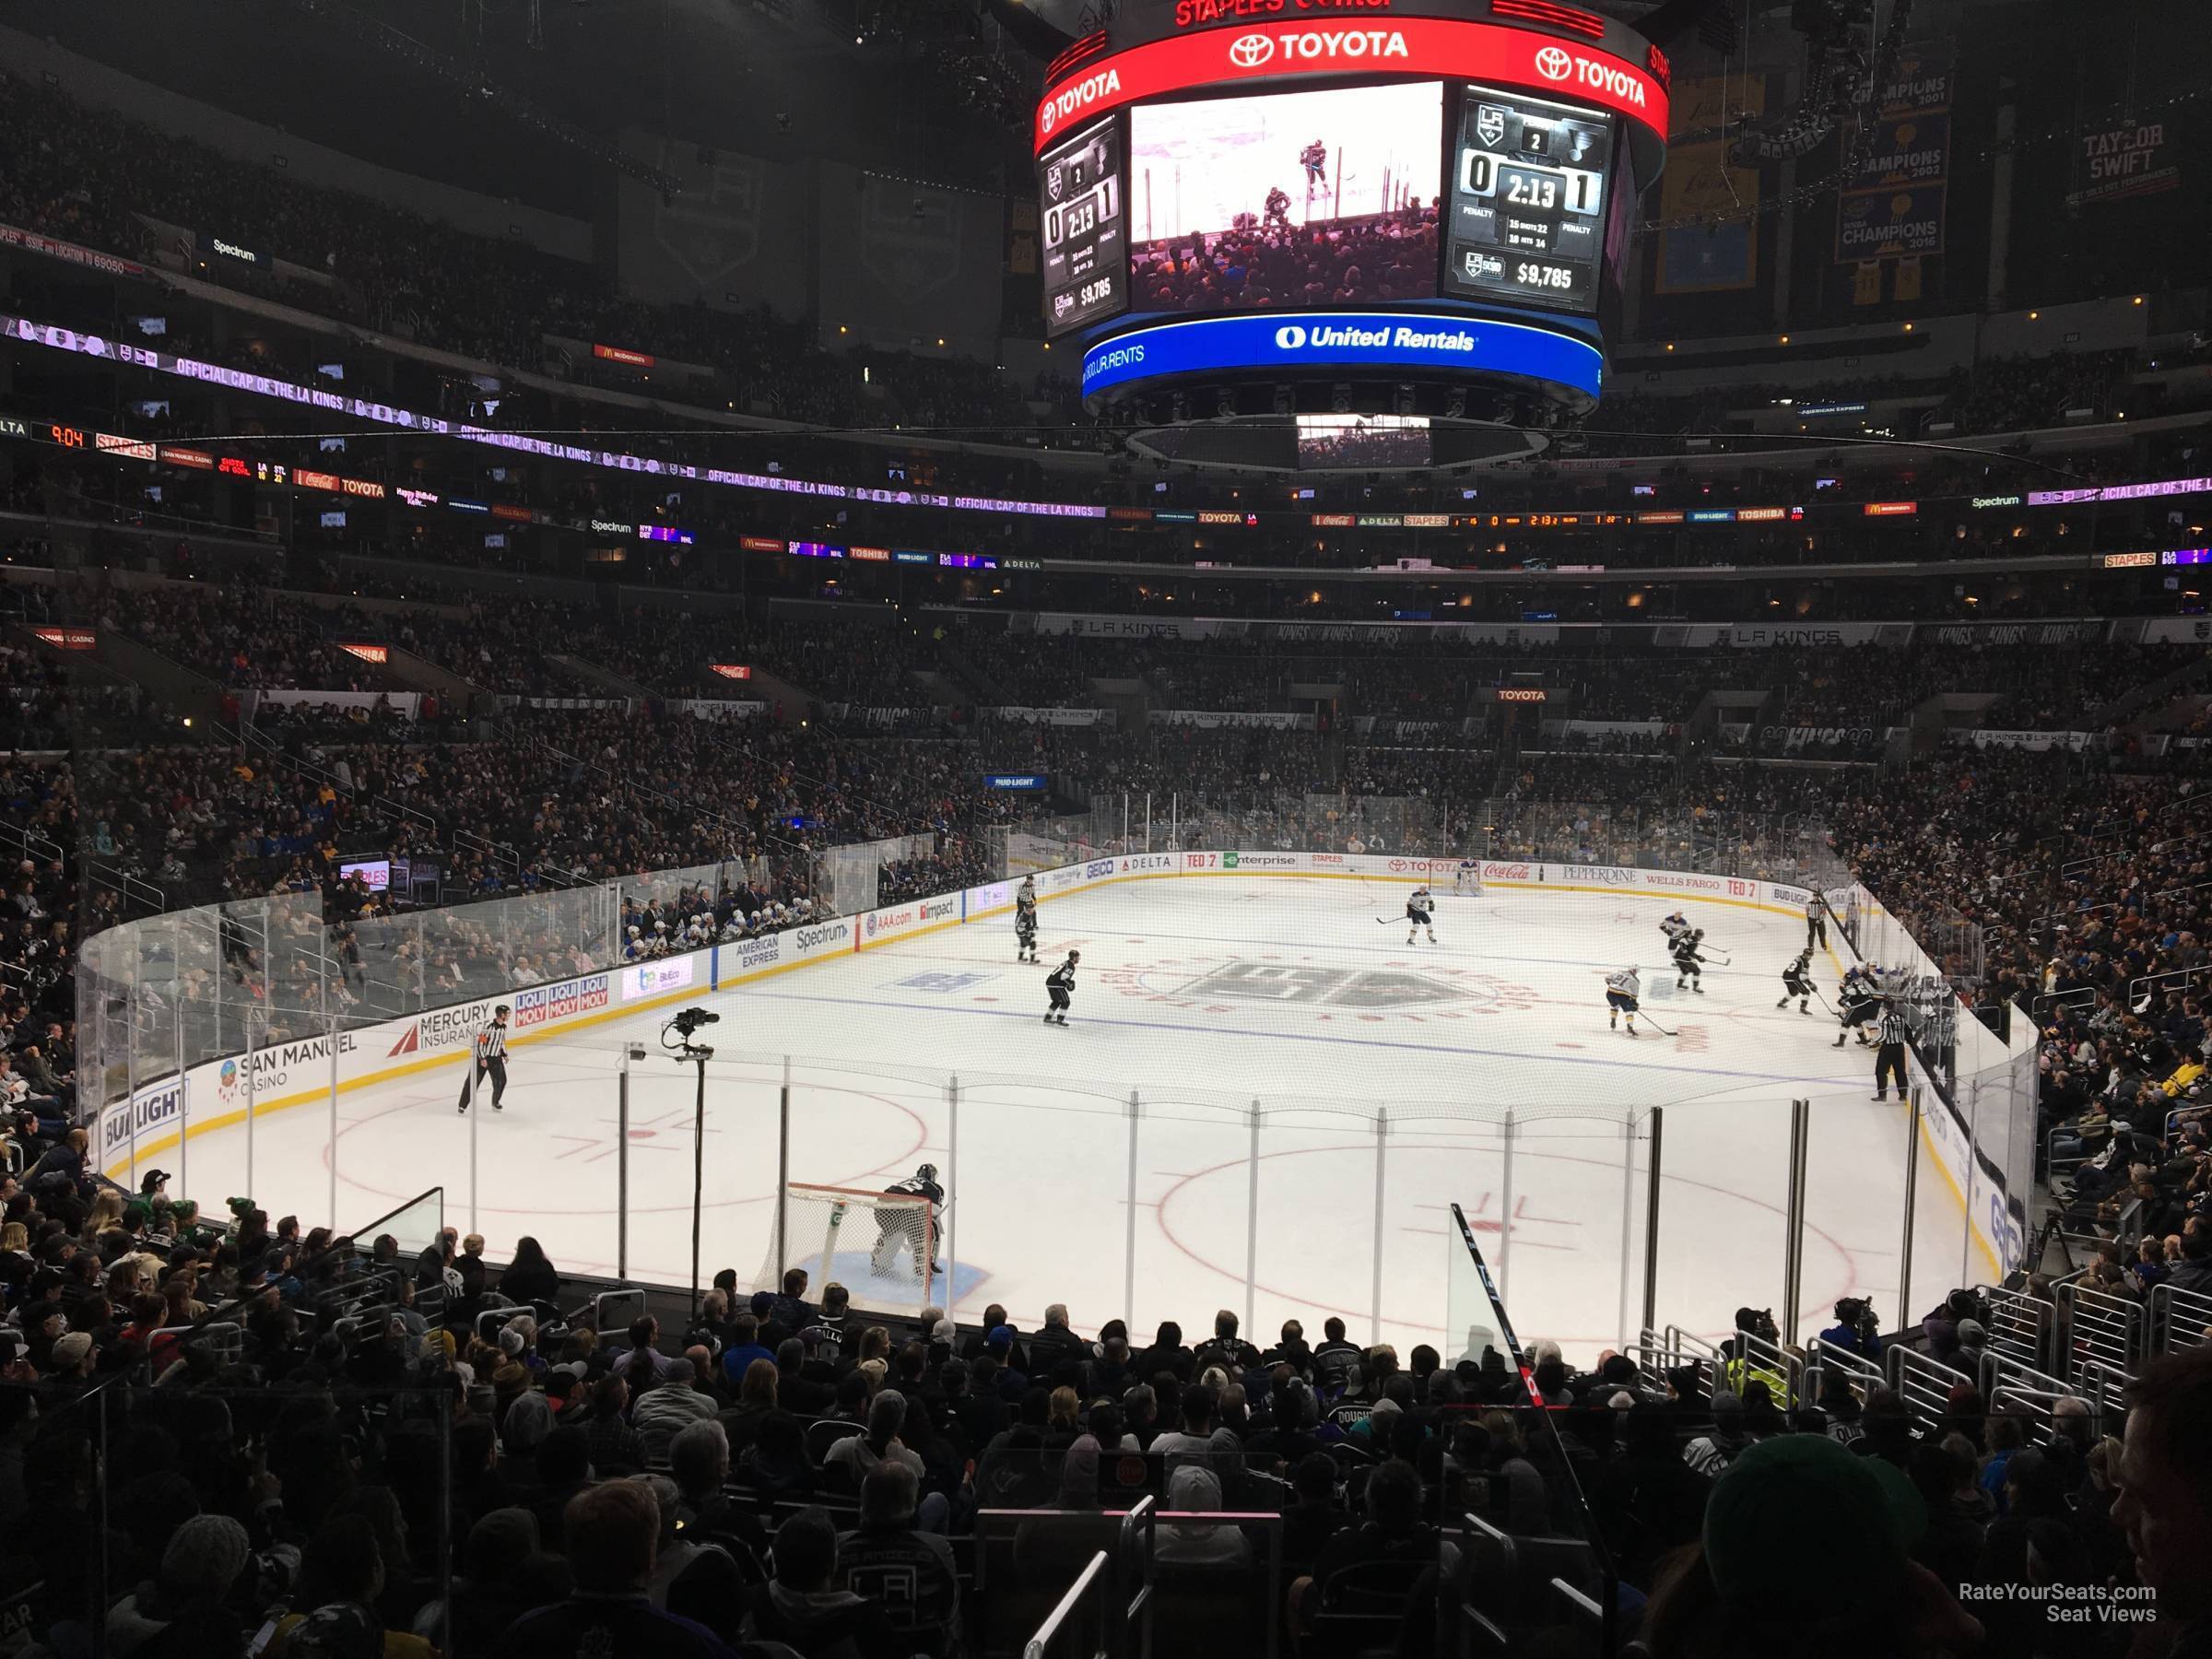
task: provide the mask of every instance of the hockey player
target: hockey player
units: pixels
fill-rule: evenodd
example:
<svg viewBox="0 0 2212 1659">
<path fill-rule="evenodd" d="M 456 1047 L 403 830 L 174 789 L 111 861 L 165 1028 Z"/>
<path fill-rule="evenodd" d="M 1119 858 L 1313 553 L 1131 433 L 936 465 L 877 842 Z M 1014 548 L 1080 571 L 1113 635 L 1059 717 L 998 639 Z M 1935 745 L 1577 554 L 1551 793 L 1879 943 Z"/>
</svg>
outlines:
<svg viewBox="0 0 2212 1659">
<path fill-rule="evenodd" d="M 1046 983 L 1052 1005 L 1043 1018 L 1045 1023 L 1066 1027 L 1066 1012 L 1071 1005 L 1077 967 L 1080 959 L 1079 951 L 1071 949 L 1063 964 L 1048 975 Z"/>
<path fill-rule="evenodd" d="M 1429 888 L 1424 885 L 1417 888 L 1407 898 L 1406 912 L 1408 924 L 1408 945 L 1415 944 L 1417 934 L 1425 930 L 1430 944 L 1436 943 L 1432 924 L 1434 900 Z"/>
<path fill-rule="evenodd" d="M 1660 925 L 1666 939 L 1670 956 L 1674 952 L 1681 937 L 1691 931 L 1691 925 L 1682 912 L 1677 911 L 1662 919 Z"/>
<path fill-rule="evenodd" d="M 946 1194 L 937 1182 L 935 1165 L 924 1163 L 912 1175 L 884 1189 L 887 1194 L 924 1196 L 929 1202 L 926 1214 L 913 1206 L 880 1206 L 875 1211 L 878 1234 L 871 1252 L 871 1270 L 879 1277 L 894 1267 L 903 1251 L 912 1253 L 914 1277 L 923 1277 L 925 1262 L 930 1277 L 941 1277 L 943 1269 L 934 1261 L 939 1230 L 939 1211 Z"/>
<path fill-rule="evenodd" d="M 1840 991 L 1842 1006 L 1840 1021 L 1842 1028 L 1831 1047 L 1844 1047 L 1846 1030 L 1855 1033 L 1860 1046 L 1870 1046 L 1869 1040 L 1864 1028 L 1878 1015 L 1882 998 L 1877 967 L 1872 963 L 1854 967 L 1846 973 Z"/>
<path fill-rule="evenodd" d="M 1702 994 L 1700 964 L 1704 959 L 1698 950 L 1703 936 L 1703 930 L 1691 928 L 1682 932 L 1674 938 L 1671 952 L 1677 975 L 1677 990 L 1685 988 L 1685 981 L 1688 982 L 1688 988 Z"/>
<path fill-rule="evenodd" d="M 1036 962 L 1037 898 L 1033 877 L 1025 877 L 1015 900 L 1015 924 L 1018 945 L 1017 961 Z"/>
<path fill-rule="evenodd" d="M 1808 998 L 1814 993 L 1810 971 L 1811 949 L 1807 947 L 1783 970 L 1782 978 L 1785 988 L 1785 995 L 1775 1004 L 1777 1008 L 1785 1008 L 1792 996 L 1796 997 L 1801 1014 L 1809 1013 Z"/>
<path fill-rule="evenodd" d="M 1620 1018 L 1626 1016 L 1628 1035 L 1636 1036 L 1634 1018 L 1639 1007 L 1640 980 L 1637 969 L 1631 966 L 1607 976 L 1606 983 L 1608 1010 L 1609 1029 L 1618 1029 Z"/>
</svg>

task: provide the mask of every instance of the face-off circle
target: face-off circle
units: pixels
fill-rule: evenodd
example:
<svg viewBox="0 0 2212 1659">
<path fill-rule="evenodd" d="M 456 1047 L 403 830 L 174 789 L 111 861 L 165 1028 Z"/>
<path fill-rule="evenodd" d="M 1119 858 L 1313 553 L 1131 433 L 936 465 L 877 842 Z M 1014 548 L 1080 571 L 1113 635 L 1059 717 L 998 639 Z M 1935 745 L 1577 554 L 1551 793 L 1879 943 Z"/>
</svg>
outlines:
<svg viewBox="0 0 2212 1659">
<path fill-rule="evenodd" d="M 1254 957 L 1197 953 L 1120 965 L 1099 973 L 1100 986 L 1133 1000 L 1206 1014 L 1228 1016 L 1259 1007 L 1296 1008 L 1320 1023 L 1454 1020 L 1534 1008 L 1540 999 L 1536 991 L 1490 973 L 1439 963 L 1416 954 L 1370 966 L 1346 968 L 1339 961 L 1285 951 Z"/>
</svg>

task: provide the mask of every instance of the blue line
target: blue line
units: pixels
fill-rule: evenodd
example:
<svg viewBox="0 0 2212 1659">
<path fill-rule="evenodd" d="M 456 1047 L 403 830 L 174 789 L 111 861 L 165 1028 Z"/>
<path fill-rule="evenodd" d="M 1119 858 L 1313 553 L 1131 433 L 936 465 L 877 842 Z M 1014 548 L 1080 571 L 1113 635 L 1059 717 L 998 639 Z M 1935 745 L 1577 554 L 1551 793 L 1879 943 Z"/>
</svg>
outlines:
<svg viewBox="0 0 2212 1659">
<path fill-rule="evenodd" d="M 1785 1083 L 1864 1084 L 1865 1078 L 1728 1071 L 1560 1054 L 1477 1048 L 1223 1027 L 1206 1028 L 1180 1024 L 1101 1018 L 1088 1023 L 1185 1033 L 1408 1050 L 1427 1053 L 1493 1058 L 1540 1064 L 1560 1064 Z M 1013 1011 L 768 992 L 733 991 L 733 994 L 749 999 L 801 1001 L 885 1009 L 1031 1020 L 1032 1015 Z"/>
</svg>

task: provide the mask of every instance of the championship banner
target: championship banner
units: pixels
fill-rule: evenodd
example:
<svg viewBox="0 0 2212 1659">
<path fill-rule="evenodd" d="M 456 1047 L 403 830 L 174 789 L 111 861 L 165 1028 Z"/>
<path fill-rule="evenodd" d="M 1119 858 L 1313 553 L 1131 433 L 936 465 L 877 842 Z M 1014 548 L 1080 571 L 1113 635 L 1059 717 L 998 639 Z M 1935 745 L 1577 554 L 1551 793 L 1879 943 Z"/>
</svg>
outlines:
<svg viewBox="0 0 2212 1659">
<path fill-rule="evenodd" d="M 1839 202 L 1835 260 L 1841 265 L 1943 253 L 1950 147 L 1950 109 L 1955 83 L 1954 43 L 1947 39 L 1902 51 L 1888 79 L 1877 89 L 1873 108 L 1845 139 L 1849 174 Z"/>
<path fill-rule="evenodd" d="M 1659 235 L 1654 290 L 1661 294 L 1704 292 L 1748 288 L 1756 286 L 1758 241 L 1756 228 L 1760 178 L 1756 169 L 1730 165 L 1726 139 L 1717 136 L 1699 141 L 1671 143 L 1661 183 L 1660 219 L 1670 226 Z M 1734 79 L 1723 76 L 1677 81 L 1672 87 L 1673 128 L 1678 134 L 1722 132 L 1738 113 L 1760 116 L 1767 106 L 1764 77 L 1753 76 Z M 1676 220 L 1729 214 L 1710 224 L 1675 225 Z"/>
<path fill-rule="evenodd" d="M 2171 129 L 2165 121 L 2120 121 L 2088 128 L 2079 134 L 2073 159 L 2072 187 L 2065 199 L 2068 207 L 2103 204 L 2176 190 L 2180 184 L 2179 147 L 2169 141 Z"/>
</svg>

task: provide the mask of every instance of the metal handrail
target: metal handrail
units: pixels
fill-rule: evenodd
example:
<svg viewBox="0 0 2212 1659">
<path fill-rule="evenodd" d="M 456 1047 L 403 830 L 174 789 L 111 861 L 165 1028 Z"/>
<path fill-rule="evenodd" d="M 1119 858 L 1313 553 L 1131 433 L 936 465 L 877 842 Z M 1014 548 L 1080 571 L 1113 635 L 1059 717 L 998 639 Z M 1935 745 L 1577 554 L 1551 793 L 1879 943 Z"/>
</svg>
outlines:
<svg viewBox="0 0 2212 1659">
<path fill-rule="evenodd" d="M 1100 1550 L 1094 1554 L 1056 1606 L 1023 1645 L 1024 1659 L 1044 1659 L 1060 1630 L 1069 1622 L 1094 1585 L 1100 1583 L 1109 1565 L 1107 1552 Z M 1093 1649 L 1094 1653 L 1104 1653 L 1104 1645 L 1101 1641 Z"/>
<path fill-rule="evenodd" d="M 2147 1326 L 2143 1352 L 2145 1359 L 2167 1356 L 2202 1344 L 2204 1337 L 2194 1334 L 2177 1341 L 2176 1312 L 2189 1316 L 2196 1333 L 2212 1326 L 2212 1292 L 2190 1290 L 2167 1282 L 2154 1287 L 2147 1305 Z"/>
<path fill-rule="evenodd" d="M 1932 1428 L 1947 1406 L 1948 1392 L 1959 1382 L 1979 1386 L 1978 1378 L 1899 1343 L 1887 1348 L 1890 1386 L 1906 1406 L 1909 1417 L 1926 1418 L 1915 1424 L 1924 1431 Z"/>
<path fill-rule="evenodd" d="M 1118 1572 L 1129 1571 L 1132 1553 L 1139 1548 L 1135 1587 L 1123 1603 L 1119 1618 L 1124 1636 L 1120 1647 L 1125 1659 L 1148 1659 L 1151 1650 L 1151 1620 L 1156 1590 L 1156 1550 L 1158 1503 L 1153 1494 L 1144 1494 L 1123 1516 L 1117 1537 L 1115 1559 Z M 1129 1641 L 1126 1633 L 1133 1629 L 1137 1632 L 1135 1642 Z"/>
<path fill-rule="evenodd" d="M 1850 1377 L 1859 1387 L 1858 1395 L 1863 1405 L 1867 1390 L 1888 1383 L 1884 1365 L 1848 1349 L 1828 1345 L 1816 1336 L 1808 1343 L 1803 1376 L 1803 1403 L 1818 1406 L 1825 1394 L 1825 1373 L 1831 1368 Z"/>
<path fill-rule="evenodd" d="M 1999 1287 L 1987 1287 L 1980 1291 L 1991 1309 L 1988 1335 L 1993 1349 L 2042 1369 L 2049 1366 L 2057 1310 L 2053 1300 Z M 2032 1335 L 2021 1335 L 2024 1324 Z"/>
<path fill-rule="evenodd" d="M 2173 981 L 2188 982 L 2212 978 L 2212 966 L 2201 965 L 2194 967 L 2172 970 L 2155 974 L 2138 976 L 2129 981 L 2126 994 L 2126 1006 L 2132 1010 L 2136 1006 L 2139 994 L 2147 994 L 2148 988 Z"/>
<path fill-rule="evenodd" d="M 2094 1362 L 2126 1372 L 2138 1363 L 2142 1347 L 2144 1306 L 2125 1298 L 2076 1282 L 2056 1287 L 2055 1299 L 2067 1316 L 2064 1324 L 2065 1354 L 2053 1356 L 2069 1373 L 2084 1363 Z"/>
</svg>

